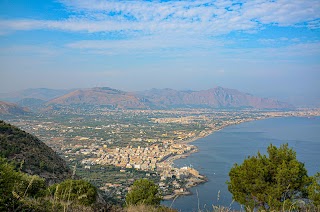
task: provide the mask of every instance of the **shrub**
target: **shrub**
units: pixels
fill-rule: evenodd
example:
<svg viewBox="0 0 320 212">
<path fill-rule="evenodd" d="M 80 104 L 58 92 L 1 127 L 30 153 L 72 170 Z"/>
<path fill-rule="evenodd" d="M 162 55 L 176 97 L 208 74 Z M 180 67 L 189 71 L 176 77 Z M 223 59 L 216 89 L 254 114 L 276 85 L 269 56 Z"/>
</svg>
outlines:
<svg viewBox="0 0 320 212">
<path fill-rule="evenodd" d="M 287 144 L 283 145 L 279 148 L 276 147 L 271 144 L 267 149 L 268 157 L 266 155 L 262 155 L 258 152 L 258 156 L 248 157 L 241 165 L 235 164 L 229 172 L 230 182 L 227 182 L 229 191 L 232 193 L 234 200 L 248 207 L 266 210 L 278 210 L 286 208 L 287 209 L 295 203 L 293 201 L 306 197 L 306 189 L 310 181 L 303 163 L 299 162 L 296 158 L 296 153 L 291 149 L 289 149 Z"/>
<path fill-rule="evenodd" d="M 152 182 L 152 181 L 145 179 L 142 179 L 135 181 L 131 189 L 126 196 L 126 204 L 129 205 L 136 205 L 140 204 L 151 205 L 160 205 L 160 201 L 162 200 L 162 197 L 160 193 L 159 187 Z"/>
<path fill-rule="evenodd" d="M 88 206 L 91 205 L 96 202 L 97 194 L 97 189 L 91 184 L 90 183 L 83 180 L 73 180 L 69 179 L 71 180 L 66 180 L 59 184 L 55 184 L 49 187 L 49 191 L 56 199 L 64 201 L 69 202 L 69 201 L 78 203 L 82 205 Z"/>
<path fill-rule="evenodd" d="M 22 204 L 22 201 L 28 198 L 36 198 L 44 195 L 45 187 L 45 180 L 35 175 L 31 176 L 27 174 L 14 170 L 14 166 L 5 159 L 0 157 L 0 211 L 4 211 L 4 210 L 9 208 L 14 209 L 21 208 Z"/>
<path fill-rule="evenodd" d="M 312 182 L 308 188 L 308 196 L 309 198 L 312 202 L 314 206 L 320 207 L 320 172 L 319 172 L 314 176 L 312 178 Z"/>
</svg>

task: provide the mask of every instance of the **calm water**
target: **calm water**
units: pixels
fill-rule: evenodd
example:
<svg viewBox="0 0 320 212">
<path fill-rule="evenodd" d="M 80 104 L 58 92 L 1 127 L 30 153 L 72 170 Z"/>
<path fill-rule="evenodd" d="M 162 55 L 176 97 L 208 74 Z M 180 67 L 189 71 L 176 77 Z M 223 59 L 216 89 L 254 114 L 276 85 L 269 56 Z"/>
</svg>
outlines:
<svg viewBox="0 0 320 212">
<path fill-rule="evenodd" d="M 305 163 L 309 175 L 313 175 L 320 170 L 320 117 L 305 118 L 295 117 L 288 118 L 275 118 L 244 123 L 237 125 L 228 127 L 207 137 L 198 140 L 192 143 L 198 147 L 200 151 L 186 158 L 175 161 L 175 165 L 179 167 L 187 165 L 191 165 L 202 174 L 208 177 L 209 182 L 200 185 L 191 189 L 194 195 L 179 197 L 172 204 L 172 201 L 165 201 L 164 204 L 183 211 L 196 211 L 199 203 L 199 209 L 212 209 L 212 204 L 219 205 L 229 206 L 232 201 L 232 198 L 225 183 L 229 179 L 228 172 L 234 163 L 242 163 L 247 156 L 256 154 L 258 150 L 265 154 L 267 148 L 270 143 L 279 146 L 284 143 L 288 143 L 290 147 L 296 151 L 298 160 Z M 233 203 L 232 208 L 239 208 L 239 204 Z M 220 190 L 220 197 L 218 201 L 218 194 Z"/>
</svg>

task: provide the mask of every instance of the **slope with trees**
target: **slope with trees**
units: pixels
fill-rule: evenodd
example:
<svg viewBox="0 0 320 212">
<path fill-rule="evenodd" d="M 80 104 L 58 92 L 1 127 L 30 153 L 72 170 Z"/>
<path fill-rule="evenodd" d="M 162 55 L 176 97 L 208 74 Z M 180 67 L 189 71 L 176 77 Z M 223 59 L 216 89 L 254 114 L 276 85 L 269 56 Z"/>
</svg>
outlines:
<svg viewBox="0 0 320 212">
<path fill-rule="evenodd" d="M 5 122 L 0 120 L 0 156 L 4 157 L 20 166 L 22 171 L 32 175 L 36 174 L 41 177 L 45 178 L 47 183 L 56 183 L 71 177 L 72 173 L 68 167 L 65 161 L 56 154 L 51 148 L 46 145 L 36 137 L 16 127 Z"/>
</svg>

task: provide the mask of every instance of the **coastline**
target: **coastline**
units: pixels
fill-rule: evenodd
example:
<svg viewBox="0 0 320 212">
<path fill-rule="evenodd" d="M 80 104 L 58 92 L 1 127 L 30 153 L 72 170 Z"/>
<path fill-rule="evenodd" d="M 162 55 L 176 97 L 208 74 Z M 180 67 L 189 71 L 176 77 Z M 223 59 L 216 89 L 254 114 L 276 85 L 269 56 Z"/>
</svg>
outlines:
<svg viewBox="0 0 320 212">
<path fill-rule="evenodd" d="M 255 121 L 268 119 L 273 118 L 297 117 L 308 117 L 306 118 L 320 116 L 320 114 L 315 114 L 313 115 L 301 113 L 297 113 L 299 114 L 283 114 L 280 116 L 269 116 L 252 118 L 235 121 L 232 123 L 227 123 L 220 126 L 214 129 L 202 132 L 197 136 L 180 142 L 182 144 L 189 144 L 195 141 L 208 136 L 229 126 L 241 124 L 242 123 Z M 189 188 L 197 186 L 200 184 L 207 182 L 207 180 L 206 176 L 199 174 L 199 175 L 201 179 L 197 182 L 189 186 L 184 187 L 187 189 L 183 192 L 175 193 L 168 195 L 166 195 L 162 198 L 165 200 L 169 200 L 174 199 L 180 196 L 188 195 L 192 195 L 192 193 L 189 189 Z M 170 163 L 174 168 L 174 161 L 178 159 L 186 158 L 192 154 L 199 151 L 197 146 L 195 146 L 195 149 L 186 153 L 172 156 L 166 159 L 166 162 Z"/>
<path fill-rule="evenodd" d="M 192 195 L 193 194 L 189 189 L 192 187 L 198 186 L 200 184 L 205 183 L 208 181 L 206 176 L 199 174 L 198 176 L 198 180 L 194 181 L 194 178 L 189 178 L 191 179 L 191 182 L 187 183 L 185 187 L 183 192 L 175 192 L 171 194 L 163 196 L 163 200 L 169 200 L 177 198 L 180 196 Z M 185 144 L 187 145 L 197 140 L 208 136 L 228 126 L 224 126 L 222 127 L 214 130 L 214 129 L 207 131 L 199 133 L 202 134 L 197 136 L 180 142 L 181 144 Z M 197 146 L 194 146 L 195 148 L 187 153 L 176 155 L 171 156 L 164 161 L 170 164 L 170 165 L 174 167 L 174 161 L 178 159 L 186 158 L 192 154 L 197 152 L 199 151 Z"/>
<path fill-rule="evenodd" d="M 262 154 L 267 154 L 267 148 L 271 143 L 275 146 L 279 147 L 283 144 L 288 143 L 289 147 L 293 149 L 297 152 L 297 159 L 305 164 L 309 176 L 316 174 L 320 163 L 317 159 L 317 154 L 320 147 L 319 136 L 320 116 L 316 117 L 294 117 L 272 118 L 259 121 L 250 122 L 229 127 L 206 138 L 196 141 L 195 145 L 199 147 L 199 152 L 186 159 L 182 159 L 174 162 L 179 168 L 185 164 L 191 164 L 204 175 L 208 177 L 208 182 L 192 188 L 189 190 L 194 194 L 177 197 L 175 200 L 164 200 L 161 204 L 175 209 L 179 211 L 196 211 L 200 202 L 200 209 L 207 210 L 211 205 L 229 207 L 233 210 L 241 210 L 241 206 L 236 202 L 232 202 L 232 193 L 228 190 L 228 186 L 225 182 L 230 180 L 228 175 L 234 163 L 241 164 L 246 157 L 256 155 L 258 151 Z"/>
</svg>

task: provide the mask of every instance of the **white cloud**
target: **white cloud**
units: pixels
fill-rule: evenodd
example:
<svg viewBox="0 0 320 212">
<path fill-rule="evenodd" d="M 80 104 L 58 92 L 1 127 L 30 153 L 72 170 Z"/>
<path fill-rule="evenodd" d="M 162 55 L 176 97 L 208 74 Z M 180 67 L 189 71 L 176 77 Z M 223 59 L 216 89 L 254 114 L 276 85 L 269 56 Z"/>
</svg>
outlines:
<svg viewBox="0 0 320 212">
<path fill-rule="evenodd" d="M 315 28 L 319 28 L 320 8 L 320 1 L 316 0 L 302 1 L 283 0 L 273 1 L 266 0 L 246 1 L 242 3 L 235 1 L 224 0 L 210 1 L 203 0 L 193 1 L 189 0 L 181 1 L 165 1 L 167 2 L 153 1 L 127 0 L 123 1 L 115 0 L 62 0 L 61 2 L 71 11 L 73 15 L 63 20 L 0 20 L 0 34 L 4 34 L 8 31 L 22 30 L 45 29 L 71 31 L 75 32 L 80 31 L 91 33 L 100 32 L 125 31 L 139 31 L 144 34 L 157 34 L 161 33 L 174 34 L 191 34 L 216 35 L 228 33 L 232 31 L 253 31 L 258 30 L 263 24 L 276 24 L 280 26 L 292 26 L 304 23 L 305 27 Z"/>
<path fill-rule="evenodd" d="M 78 41 L 71 43 L 67 45 L 69 47 L 83 49 L 108 49 L 112 48 L 127 49 L 140 49 L 145 50 L 143 49 L 162 48 L 168 48 L 173 47 L 178 48 L 182 48 L 186 46 L 199 47 L 205 47 L 209 48 L 213 46 L 220 46 L 224 43 L 216 40 L 209 41 L 211 40 L 206 40 L 199 38 L 195 38 L 191 39 L 189 38 L 177 37 L 167 36 L 163 35 L 163 36 L 144 37 L 132 40 L 86 40 Z"/>
<path fill-rule="evenodd" d="M 320 27 L 320 19 L 316 19 L 318 20 L 311 21 L 307 23 L 309 28 L 312 29 L 319 29 Z"/>
<path fill-rule="evenodd" d="M 257 19 L 259 21 L 264 24 L 277 24 L 281 26 L 287 26 L 294 25 L 299 23 L 312 21 L 320 17 L 319 13 L 320 9 L 320 2 L 316 0 L 306 1 L 279 0 L 277 1 L 248 1 L 245 8 L 243 13 L 244 17 Z"/>
<path fill-rule="evenodd" d="M 73 49 L 78 49 L 82 52 L 93 54 L 116 55 L 120 54 L 141 55 L 151 54 L 156 53 L 158 56 L 160 52 L 161 57 L 165 57 L 175 55 L 175 57 L 185 56 L 190 54 L 189 50 L 192 49 L 192 55 L 199 54 L 206 52 L 210 49 L 220 48 L 229 43 L 218 39 L 205 39 L 201 37 L 178 37 L 166 35 L 162 34 L 161 36 L 146 36 L 138 38 L 121 40 L 85 40 L 77 41 L 67 44 L 66 43 L 66 47 Z"/>
<path fill-rule="evenodd" d="M 80 50 L 86 54 L 101 55 L 121 55 L 125 54 L 130 55 L 144 56 L 148 54 L 153 54 L 163 58 L 188 58 L 188 57 L 192 58 L 196 57 L 201 58 L 211 58 L 210 60 L 216 61 L 223 60 L 227 63 L 231 61 L 262 61 L 266 60 L 279 61 L 299 61 L 304 60 L 303 58 L 314 60 L 320 55 L 320 42 L 315 41 L 315 42 L 306 43 L 294 42 L 296 39 L 287 40 L 283 38 L 275 39 L 259 39 L 258 41 L 267 46 L 248 48 L 244 47 L 240 48 L 234 48 L 228 45 L 237 42 L 232 40 L 228 41 L 215 39 L 211 40 L 200 38 L 181 37 L 149 36 L 143 38 L 127 40 L 87 40 L 77 41 L 67 44 L 68 48 Z M 276 45 L 285 42 L 285 45 Z M 221 69 L 218 73 L 222 73 Z"/>
</svg>

